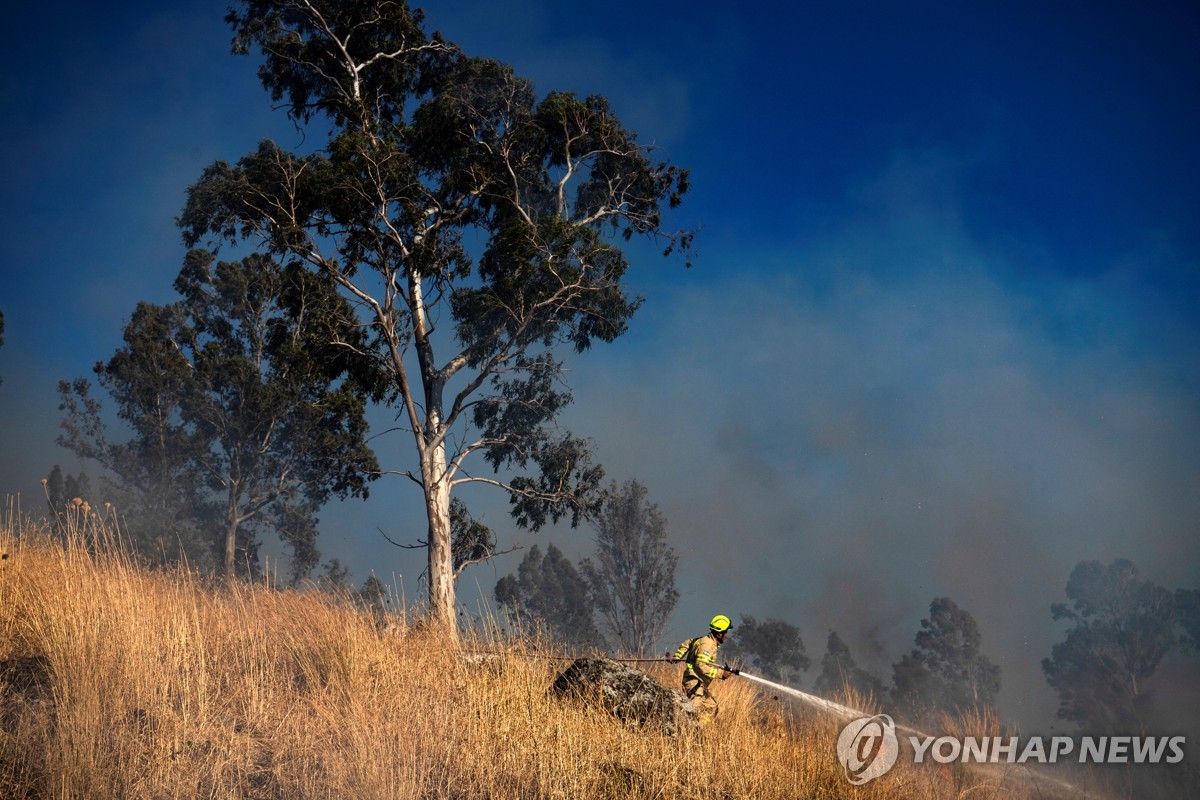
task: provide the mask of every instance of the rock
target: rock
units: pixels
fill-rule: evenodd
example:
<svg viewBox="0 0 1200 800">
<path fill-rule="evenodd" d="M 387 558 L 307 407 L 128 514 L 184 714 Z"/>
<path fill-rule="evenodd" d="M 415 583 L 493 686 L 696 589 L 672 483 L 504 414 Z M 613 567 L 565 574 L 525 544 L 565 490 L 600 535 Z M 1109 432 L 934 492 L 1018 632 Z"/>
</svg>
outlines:
<svg viewBox="0 0 1200 800">
<path fill-rule="evenodd" d="M 675 736 L 680 729 L 695 726 L 698 721 L 698 710 L 680 691 L 669 689 L 645 673 L 613 660 L 605 658 L 579 658 L 558 675 L 552 689 L 559 697 L 570 697 L 596 702 L 623 722 L 656 729 L 669 736 Z"/>
</svg>

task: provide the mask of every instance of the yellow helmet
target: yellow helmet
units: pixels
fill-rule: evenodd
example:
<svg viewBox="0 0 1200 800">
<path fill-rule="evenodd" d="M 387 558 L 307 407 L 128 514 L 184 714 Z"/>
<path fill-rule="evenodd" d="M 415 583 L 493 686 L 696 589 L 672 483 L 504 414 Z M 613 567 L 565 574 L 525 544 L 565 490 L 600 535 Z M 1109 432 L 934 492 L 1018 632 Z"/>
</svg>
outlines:
<svg viewBox="0 0 1200 800">
<path fill-rule="evenodd" d="M 714 633 L 724 633 L 730 630 L 731 626 L 731 620 L 726 615 L 717 615 L 710 621 L 710 631 Z"/>
</svg>

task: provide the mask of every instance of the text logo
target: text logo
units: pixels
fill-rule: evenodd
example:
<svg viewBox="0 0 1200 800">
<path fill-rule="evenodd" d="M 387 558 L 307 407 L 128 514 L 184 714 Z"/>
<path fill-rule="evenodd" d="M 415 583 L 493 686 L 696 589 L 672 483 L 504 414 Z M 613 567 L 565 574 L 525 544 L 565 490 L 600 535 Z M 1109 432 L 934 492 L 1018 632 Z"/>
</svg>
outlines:
<svg viewBox="0 0 1200 800">
<path fill-rule="evenodd" d="M 916 763 L 925 762 L 927 754 L 936 763 L 1055 763 L 1074 759 L 1081 763 L 1161 763 L 1174 764 L 1184 761 L 1186 737 L 1140 737 L 1126 736 L 1084 737 L 1079 740 L 1057 736 L 1046 739 L 1037 735 L 1023 741 L 1016 737 L 967 737 L 960 739 L 948 736 L 923 738 L 912 736 L 907 738 L 913 748 Z"/>
<path fill-rule="evenodd" d="M 849 783 L 856 785 L 861 785 L 886 773 L 896 762 L 898 755 L 898 745 L 894 721 L 887 715 L 881 714 L 854 720 L 844 727 L 837 740 L 837 753 Z"/>
</svg>

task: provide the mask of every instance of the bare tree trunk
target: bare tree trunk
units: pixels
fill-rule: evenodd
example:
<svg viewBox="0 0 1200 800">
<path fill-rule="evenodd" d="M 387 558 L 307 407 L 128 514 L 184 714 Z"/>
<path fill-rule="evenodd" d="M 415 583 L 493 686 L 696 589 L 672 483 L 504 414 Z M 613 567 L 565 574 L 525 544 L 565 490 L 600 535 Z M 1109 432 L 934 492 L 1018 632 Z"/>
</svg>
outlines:
<svg viewBox="0 0 1200 800">
<path fill-rule="evenodd" d="M 450 502 L 451 498 L 449 474 L 446 469 L 445 448 L 441 444 L 430 452 L 429 463 L 424 471 L 425 488 L 428 522 L 428 569 L 430 609 L 435 620 L 442 624 L 451 635 L 457 637 L 456 604 L 451 542 Z"/>
<path fill-rule="evenodd" d="M 233 579 L 235 572 L 235 559 L 238 528 L 236 498 L 231 490 L 228 503 L 227 514 L 227 522 L 224 540 L 224 548 L 222 568 L 222 574 L 229 579 Z"/>
</svg>

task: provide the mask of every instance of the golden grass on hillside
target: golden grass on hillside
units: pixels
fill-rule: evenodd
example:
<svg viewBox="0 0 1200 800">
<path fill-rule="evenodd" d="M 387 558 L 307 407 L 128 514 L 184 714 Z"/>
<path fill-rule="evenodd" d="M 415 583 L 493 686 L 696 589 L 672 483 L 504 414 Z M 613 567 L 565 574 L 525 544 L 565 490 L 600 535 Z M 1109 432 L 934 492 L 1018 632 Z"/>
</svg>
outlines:
<svg viewBox="0 0 1200 800">
<path fill-rule="evenodd" d="M 675 798 L 691 800 L 902 797 L 920 799 L 1023 797 L 995 783 L 904 764 L 861 788 L 847 784 L 833 750 L 841 721 L 801 713 L 735 679 L 719 685 L 722 713 L 713 725 L 672 738 L 628 728 L 601 711 L 556 699 L 546 691 L 564 662 L 548 642 L 506 639 L 495 632 L 470 633 L 457 645 L 406 618 L 381 627 L 371 614 L 329 594 L 210 582 L 186 570 L 149 570 L 121 552 L 111 521 L 77 505 L 60 521 L 60 531 L 8 515 L 0 530 L 0 798 L 421 798 Z M 679 669 L 657 664 L 650 673 L 675 687 Z M 471 650 L 504 654 L 500 659 L 471 662 Z"/>
</svg>

